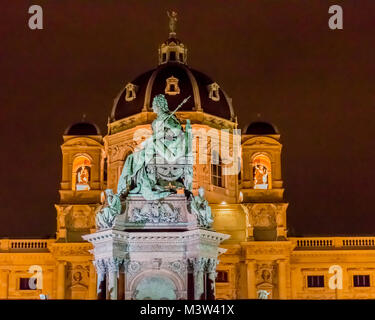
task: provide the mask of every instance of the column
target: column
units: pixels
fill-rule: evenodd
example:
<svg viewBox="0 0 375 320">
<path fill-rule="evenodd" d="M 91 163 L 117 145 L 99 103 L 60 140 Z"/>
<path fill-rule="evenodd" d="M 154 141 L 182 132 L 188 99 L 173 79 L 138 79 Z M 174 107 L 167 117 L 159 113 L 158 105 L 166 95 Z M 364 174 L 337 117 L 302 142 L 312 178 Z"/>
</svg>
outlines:
<svg viewBox="0 0 375 320">
<path fill-rule="evenodd" d="M 107 268 L 106 263 L 104 259 L 98 259 L 100 260 L 95 260 L 93 263 L 95 267 L 97 275 L 96 280 L 97 278 L 96 295 L 98 300 L 105 300 L 106 298 L 106 276 Z"/>
<path fill-rule="evenodd" d="M 207 300 L 215 300 L 216 292 L 215 279 L 216 281 L 216 273 L 217 259 L 209 258 L 211 259 L 208 259 L 206 268 L 207 272 L 207 281 L 206 296 Z"/>
<path fill-rule="evenodd" d="M 57 270 L 57 299 L 65 299 L 65 279 L 66 275 L 65 272 L 65 268 L 66 262 L 64 261 L 58 261 Z"/>
<path fill-rule="evenodd" d="M 204 272 L 204 267 L 205 263 L 204 258 L 196 258 L 193 263 L 194 267 L 194 300 L 200 300 L 204 299 L 202 298 L 204 294 L 204 276 L 203 278 Z"/>
<path fill-rule="evenodd" d="M 99 300 L 105 300 L 106 298 L 106 278 L 107 278 L 105 273 L 99 272 L 97 275 L 97 292 L 96 292 L 98 301 Z"/>
<path fill-rule="evenodd" d="M 255 270 L 256 263 L 255 260 L 248 260 L 250 261 L 246 261 L 247 267 L 247 286 L 248 290 L 247 291 L 248 295 L 248 299 L 257 299 L 256 281 Z"/>
<path fill-rule="evenodd" d="M 125 300 L 125 272 L 122 270 L 119 271 L 118 286 L 118 300 Z"/>
<path fill-rule="evenodd" d="M 0 281 L 0 299 L 7 299 L 8 297 L 9 279 L 9 270 L 1 270 L 0 275 L 1 276 Z"/>
<path fill-rule="evenodd" d="M 118 277 L 118 271 L 112 270 L 108 272 L 108 291 L 109 297 L 108 295 L 109 300 L 117 300 L 118 290 L 118 285 L 117 281 Z"/>
<path fill-rule="evenodd" d="M 279 299 L 287 299 L 287 290 L 286 286 L 287 282 L 286 279 L 287 275 L 286 270 L 286 261 L 284 260 L 279 260 L 278 263 L 278 283 Z"/>
<path fill-rule="evenodd" d="M 108 287 L 108 297 L 106 297 L 110 300 L 117 300 L 118 298 L 118 287 L 119 269 L 123 259 L 116 258 L 112 258 L 108 260 L 107 264 L 108 284 L 107 289 Z"/>
<path fill-rule="evenodd" d="M 90 264 L 89 273 L 89 282 L 88 295 L 88 299 L 92 300 L 96 300 L 97 298 L 97 294 L 96 290 L 97 280 L 95 268 L 93 263 Z"/>
</svg>

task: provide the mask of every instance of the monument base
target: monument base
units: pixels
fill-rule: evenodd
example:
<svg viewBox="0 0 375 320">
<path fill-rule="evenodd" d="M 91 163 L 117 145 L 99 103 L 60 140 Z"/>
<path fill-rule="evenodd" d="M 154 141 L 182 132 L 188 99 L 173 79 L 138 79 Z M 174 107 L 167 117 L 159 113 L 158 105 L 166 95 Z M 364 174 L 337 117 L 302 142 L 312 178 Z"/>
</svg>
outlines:
<svg viewBox="0 0 375 320">
<path fill-rule="evenodd" d="M 98 275 L 98 299 L 115 299 L 137 300 L 150 299 L 155 300 L 168 299 L 173 300 L 184 299 L 207 300 L 214 299 L 215 293 L 216 266 L 218 262 L 218 256 L 226 250 L 219 248 L 219 244 L 230 236 L 229 235 L 196 228 L 197 229 L 184 231 L 146 232 L 132 232 L 110 229 L 83 236 L 83 238 L 94 245 L 92 252 L 95 258 L 94 262 Z"/>
</svg>

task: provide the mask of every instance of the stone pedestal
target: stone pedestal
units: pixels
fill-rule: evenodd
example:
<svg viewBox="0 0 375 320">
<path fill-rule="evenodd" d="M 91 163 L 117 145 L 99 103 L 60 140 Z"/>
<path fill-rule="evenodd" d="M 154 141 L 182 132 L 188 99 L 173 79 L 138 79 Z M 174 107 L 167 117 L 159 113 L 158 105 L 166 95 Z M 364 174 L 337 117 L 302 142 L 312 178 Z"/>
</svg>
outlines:
<svg viewBox="0 0 375 320">
<path fill-rule="evenodd" d="M 124 273 L 123 288 L 121 288 L 125 293 L 125 299 L 151 299 L 155 300 L 164 299 L 188 299 L 188 271 L 192 269 L 194 276 L 194 299 L 214 299 L 215 274 L 218 255 L 224 251 L 218 247 L 221 242 L 230 236 L 212 231 L 197 228 L 193 230 L 177 231 L 141 231 L 135 232 L 110 229 L 97 232 L 89 235 L 85 235 L 84 239 L 90 242 L 94 245 L 95 264 L 98 275 L 98 281 L 101 285 L 104 273 L 107 279 L 106 290 L 108 299 L 118 299 L 118 273 L 121 268 Z M 210 279 L 211 287 L 205 291 L 205 279 Z"/>
</svg>

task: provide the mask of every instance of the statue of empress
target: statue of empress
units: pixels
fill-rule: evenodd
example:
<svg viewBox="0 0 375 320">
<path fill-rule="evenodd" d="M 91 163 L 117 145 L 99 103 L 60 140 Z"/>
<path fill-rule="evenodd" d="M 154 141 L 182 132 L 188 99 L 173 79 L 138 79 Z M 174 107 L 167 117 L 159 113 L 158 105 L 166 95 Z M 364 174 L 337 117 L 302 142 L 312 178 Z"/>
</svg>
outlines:
<svg viewBox="0 0 375 320">
<path fill-rule="evenodd" d="M 141 194 L 147 200 L 155 200 L 163 198 L 172 193 L 171 189 L 166 189 L 164 184 L 159 182 L 155 170 L 154 165 L 158 166 L 170 167 L 183 157 L 191 154 L 191 139 L 192 135 L 190 121 L 187 120 L 185 131 L 174 114 L 169 111 L 167 100 L 163 94 L 159 94 L 153 98 L 152 109 L 157 115 L 156 119 L 152 122 L 152 135 L 142 142 L 142 149 L 139 150 L 129 155 L 126 160 L 118 183 L 117 192 L 119 195 L 130 194 Z M 181 176 L 181 170 L 177 171 L 176 180 Z M 186 99 L 176 108 L 176 110 L 188 99 Z M 192 180 L 192 177 L 185 177 L 185 180 Z"/>
</svg>

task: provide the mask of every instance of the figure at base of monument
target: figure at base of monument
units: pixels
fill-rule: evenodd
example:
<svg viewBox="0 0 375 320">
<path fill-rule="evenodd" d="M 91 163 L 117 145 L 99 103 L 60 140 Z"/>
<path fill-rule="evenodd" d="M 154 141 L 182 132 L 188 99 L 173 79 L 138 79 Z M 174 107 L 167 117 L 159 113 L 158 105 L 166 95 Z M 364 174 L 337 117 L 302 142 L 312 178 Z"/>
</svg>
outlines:
<svg viewBox="0 0 375 320">
<path fill-rule="evenodd" d="M 193 196 L 191 200 L 191 207 L 192 213 L 196 215 L 199 227 L 200 226 L 206 228 L 210 228 L 213 222 L 211 210 L 207 200 L 205 198 L 205 191 L 203 187 L 200 187 L 198 191 L 198 195 L 197 196 Z"/>
<path fill-rule="evenodd" d="M 121 213 L 121 209 L 122 207 L 119 195 L 113 193 L 112 189 L 106 189 L 104 195 L 105 193 L 105 201 L 104 205 L 100 206 L 96 214 L 96 225 L 98 229 L 110 228 L 113 226 L 115 218 Z"/>
</svg>

